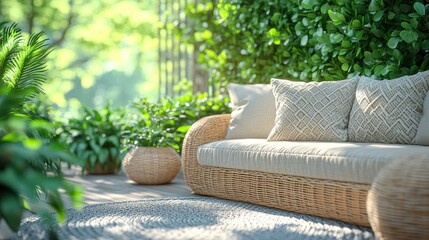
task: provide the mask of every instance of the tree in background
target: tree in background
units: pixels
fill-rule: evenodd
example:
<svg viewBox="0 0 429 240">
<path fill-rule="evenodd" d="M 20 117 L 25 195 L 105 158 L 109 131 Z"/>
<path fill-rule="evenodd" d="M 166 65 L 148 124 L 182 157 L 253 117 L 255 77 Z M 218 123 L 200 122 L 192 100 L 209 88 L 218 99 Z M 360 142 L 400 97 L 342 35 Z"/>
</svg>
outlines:
<svg viewBox="0 0 429 240">
<path fill-rule="evenodd" d="M 138 96 L 156 97 L 156 82 L 150 80 L 157 76 L 157 47 L 156 34 L 158 19 L 156 10 L 157 2 L 153 0 L 138 1 L 134 0 L 99 0 L 95 1 L 77 0 L 20 0 L 14 1 L 0 0 L 0 20 L 18 22 L 25 32 L 33 33 L 42 30 L 46 32 L 50 39 L 49 46 L 56 49 L 50 56 L 49 64 L 48 83 L 45 89 L 48 99 L 60 107 L 80 107 L 80 101 L 89 106 L 103 106 L 110 100 L 114 100 L 113 104 L 124 104 Z"/>
</svg>

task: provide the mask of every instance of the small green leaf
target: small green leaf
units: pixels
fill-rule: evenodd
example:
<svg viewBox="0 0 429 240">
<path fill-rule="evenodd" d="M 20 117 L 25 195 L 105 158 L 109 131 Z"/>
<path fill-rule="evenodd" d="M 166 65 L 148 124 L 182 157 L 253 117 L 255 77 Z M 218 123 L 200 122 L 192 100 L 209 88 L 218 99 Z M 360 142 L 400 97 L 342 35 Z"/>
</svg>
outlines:
<svg viewBox="0 0 429 240">
<path fill-rule="evenodd" d="M 341 68 L 343 71 L 347 71 L 349 68 L 349 64 L 347 63 L 343 63 L 341 67 Z"/>
<path fill-rule="evenodd" d="M 183 125 L 185 126 L 180 126 L 179 129 L 178 127 L 176 131 L 181 133 L 185 133 L 190 129 L 190 125 Z"/>
<path fill-rule="evenodd" d="M 330 37 L 330 42 L 333 43 L 339 43 L 344 39 L 344 35 L 340 34 L 331 34 Z"/>
<path fill-rule="evenodd" d="M 281 15 L 279 12 L 276 12 L 276 14 L 275 12 L 271 18 L 271 21 L 274 22 L 276 22 L 280 19 Z"/>
<path fill-rule="evenodd" d="M 401 26 L 406 30 L 412 30 L 413 29 L 411 25 L 407 22 L 401 22 Z"/>
<path fill-rule="evenodd" d="M 383 65 L 377 65 L 374 69 L 374 71 L 375 75 L 379 76 L 383 76 L 387 74 L 389 71 L 388 67 Z"/>
<path fill-rule="evenodd" d="M 320 9 L 322 14 L 324 14 L 328 13 L 329 9 L 331 8 L 329 4 L 328 3 L 324 3 L 326 4 L 322 5 Z"/>
<path fill-rule="evenodd" d="M 413 6 L 415 11 L 421 16 L 424 16 L 425 14 L 425 8 L 424 4 L 423 4 L 419 2 L 415 2 Z"/>
<path fill-rule="evenodd" d="M 374 13 L 373 20 L 376 22 L 380 21 L 383 16 L 384 16 L 384 12 L 382 11 L 378 11 L 375 15 Z"/>
<path fill-rule="evenodd" d="M 343 40 L 341 44 L 342 47 L 345 48 L 351 48 L 352 46 L 352 45 L 349 41 Z"/>
<path fill-rule="evenodd" d="M 368 10 L 373 12 L 375 11 L 382 10 L 384 7 L 383 1 L 375 0 L 371 0 L 370 4 L 369 5 Z"/>
<path fill-rule="evenodd" d="M 363 32 L 365 31 L 357 31 L 355 36 L 358 41 L 362 40 L 365 33 Z"/>
<path fill-rule="evenodd" d="M 313 0 L 304 0 L 301 2 L 301 6 L 303 6 L 303 8 L 311 10 L 316 3 L 317 5 L 317 1 Z"/>
<path fill-rule="evenodd" d="M 268 32 L 271 37 L 276 38 L 274 37 L 279 37 L 279 34 L 276 28 L 271 28 Z"/>
<path fill-rule="evenodd" d="M 389 48 L 394 49 L 396 48 L 400 40 L 401 39 L 397 38 L 393 37 L 394 38 L 390 38 L 387 44 Z"/>
<path fill-rule="evenodd" d="M 418 35 L 415 31 L 411 30 L 404 30 L 400 32 L 400 36 L 405 42 L 410 43 L 411 43 L 417 40 L 418 39 Z"/>
<path fill-rule="evenodd" d="M 372 58 L 372 53 L 368 51 L 365 51 L 364 53 L 364 57 L 367 58 L 371 58 L 372 60 L 373 56 Z"/>
<path fill-rule="evenodd" d="M 308 39 L 308 35 L 304 35 L 301 39 L 301 46 L 303 46 L 307 45 Z"/>
<path fill-rule="evenodd" d="M 338 56 L 338 60 L 342 63 L 348 63 L 348 60 L 343 56 Z"/>
<path fill-rule="evenodd" d="M 411 25 L 413 29 L 417 29 L 418 27 L 419 22 L 414 18 L 410 20 L 410 25 Z"/>
<path fill-rule="evenodd" d="M 403 55 L 401 53 L 398 49 L 394 49 L 396 50 L 393 50 L 392 55 L 397 61 L 400 61 L 401 60 Z"/>
<path fill-rule="evenodd" d="M 353 69 L 357 72 L 361 72 L 362 70 L 362 69 L 358 64 L 354 64 Z"/>
<path fill-rule="evenodd" d="M 345 22 L 346 20 L 345 16 L 344 15 L 340 13 L 334 12 L 331 10 L 329 10 L 328 13 L 329 16 L 335 25 L 339 25 Z"/>
<path fill-rule="evenodd" d="M 355 30 L 356 29 L 361 27 L 361 23 L 358 19 L 354 19 L 352 22 L 352 26 Z"/>
</svg>

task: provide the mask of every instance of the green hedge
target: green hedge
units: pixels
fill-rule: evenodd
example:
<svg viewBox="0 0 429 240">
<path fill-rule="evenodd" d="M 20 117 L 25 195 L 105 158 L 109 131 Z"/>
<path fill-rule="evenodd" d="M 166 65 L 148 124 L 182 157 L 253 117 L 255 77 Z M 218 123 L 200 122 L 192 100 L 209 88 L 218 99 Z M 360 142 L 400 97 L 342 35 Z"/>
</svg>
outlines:
<svg viewBox="0 0 429 240">
<path fill-rule="evenodd" d="M 209 71 L 211 80 L 224 84 L 228 82 L 248 83 L 269 82 L 271 76 L 306 81 L 338 80 L 357 75 L 371 76 L 377 79 L 393 78 L 429 69 L 429 5 L 423 1 L 341 0 L 269 0 L 263 1 L 237 0 L 221 1 L 216 5 L 209 1 L 202 1 L 196 6 L 192 4 L 187 7 L 188 23 L 177 30 L 184 41 L 197 44 L 201 52 L 199 60 Z"/>
</svg>

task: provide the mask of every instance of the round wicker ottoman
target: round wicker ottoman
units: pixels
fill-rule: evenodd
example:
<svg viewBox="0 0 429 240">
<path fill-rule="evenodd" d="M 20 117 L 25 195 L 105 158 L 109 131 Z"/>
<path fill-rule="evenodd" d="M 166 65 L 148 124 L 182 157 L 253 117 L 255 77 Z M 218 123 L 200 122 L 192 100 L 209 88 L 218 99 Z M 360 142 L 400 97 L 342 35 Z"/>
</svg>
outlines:
<svg viewBox="0 0 429 240">
<path fill-rule="evenodd" d="M 368 195 L 367 204 L 367 208 L 370 224 L 378 239 L 429 239 L 429 155 L 421 155 L 398 160 L 382 169 L 374 181 Z"/>
<path fill-rule="evenodd" d="M 169 147 L 139 147 L 132 150 L 124 157 L 123 164 L 123 168 L 127 176 L 136 183 L 143 184 L 165 184 L 171 182 L 175 178 L 179 171 L 181 165 L 179 156 L 173 148 Z"/>
</svg>

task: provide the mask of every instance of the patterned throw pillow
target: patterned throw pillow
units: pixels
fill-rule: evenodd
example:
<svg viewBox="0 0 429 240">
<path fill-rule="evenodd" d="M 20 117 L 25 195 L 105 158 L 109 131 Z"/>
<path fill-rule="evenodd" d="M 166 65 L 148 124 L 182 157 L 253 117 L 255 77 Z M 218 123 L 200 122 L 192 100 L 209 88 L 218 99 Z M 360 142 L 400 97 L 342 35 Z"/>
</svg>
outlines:
<svg viewBox="0 0 429 240">
<path fill-rule="evenodd" d="M 274 97 L 272 92 L 272 88 L 270 84 L 247 84 L 245 85 L 232 83 L 227 86 L 229 93 L 232 107 L 231 120 L 227 132 L 226 139 L 257 138 L 262 138 L 266 139 L 274 125 L 276 110 Z"/>
<path fill-rule="evenodd" d="M 268 138 L 269 141 L 291 140 L 302 141 L 347 141 L 347 127 L 349 118 L 349 114 L 353 103 L 355 90 L 358 82 L 358 78 L 354 78 L 349 80 L 326 82 L 313 82 L 307 83 L 276 79 L 272 79 L 273 92 L 276 102 L 276 106 L 277 110 L 276 114 L 275 125 Z"/>
<path fill-rule="evenodd" d="M 365 77 L 361 77 L 358 84 L 356 92 L 356 98 L 350 115 L 349 130 L 349 140 L 357 142 L 371 142 L 401 144 L 414 144 L 417 131 L 420 121 L 423 115 L 423 105 L 426 93 L 429 89 L 429 71 L 410 76 L 405 76 L 397 79 L 389 80 L 375 80 Z"/>
</svg>

